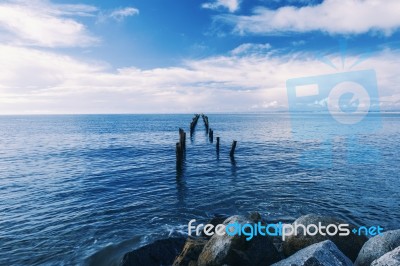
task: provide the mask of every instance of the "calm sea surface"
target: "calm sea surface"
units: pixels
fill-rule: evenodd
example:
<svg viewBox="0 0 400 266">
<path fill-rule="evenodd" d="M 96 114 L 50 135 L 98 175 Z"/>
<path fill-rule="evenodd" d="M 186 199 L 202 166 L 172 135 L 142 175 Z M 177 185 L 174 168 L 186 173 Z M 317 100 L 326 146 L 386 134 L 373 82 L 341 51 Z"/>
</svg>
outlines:
<svg viewBox="0 0 400 266">
<path fill-rule="evenodd" d="M 259 211 L 265 219 L 290 221 L 303 214 L 316 213 L 337 216 L 358 225 L 380 225 L 387 229 L 400 228 L 400 114 L 382 114 L 382 129 L 376 132 L 359 133 L 356 138 L 378 150 L 380 155 L 372 153 L 372 160 L 353 164 L 347 160 L 350 149 L 354 158 L 362 158 L 366 152 L 358 146 L 349 146 L 345 137 L 335 135 L 342 129 L 336 124 L 326 122 L 325 115 L 296 115 L 310 135 L 320 135 L 322 131 L 331 137 L 333 149 L 320 152 L 309 160 L 322 161 L 332 155 L 332 166 L 324 169 L 307 167 L 301 163 L 301 153 L 322 144 L 317 141 L 292 138 L 289 114 L 269 114 L 221 115 L 208 115 L 215 136 L 221 136 L 221 150 L 217 157 L 214 144 L 209 143 L 201 118 L 192 140 L 188 139 L 186 161 L 182 172 L 177 174 L 175 160 L 175 144 L 178 139 L 178 127 L 188 130 L 192 115 L 99 115 L 65 116 L 0 116 L 0 265 L 109 265 L 119 260 L 123 253 L 160 238 L 185 233 L 188 220 L 195 219 L 204 222 L 215 214 L 244 214 L 249 211 Z M 233 139 L 238 140 L 235 161 L 231 161 L 228 154 Z M 376 122 L 373 116 L 368 123 L 372 124 Z"/>
</svg>

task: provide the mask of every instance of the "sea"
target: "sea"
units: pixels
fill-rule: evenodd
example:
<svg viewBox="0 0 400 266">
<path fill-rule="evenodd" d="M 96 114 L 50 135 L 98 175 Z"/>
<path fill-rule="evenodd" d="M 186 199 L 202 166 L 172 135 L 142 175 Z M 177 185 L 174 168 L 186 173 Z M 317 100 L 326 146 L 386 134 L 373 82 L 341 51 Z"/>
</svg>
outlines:
<svg viewBox="0 0 400 266">
<path fill-rule="evenodd" d="M 329 114 L 309 113 L 253 113 L 249 114 L 207 114 L 214 133 L 213 143 L 209 138 L 201 117 L 194 133 L 190 137 L 189 126 L 194 114 L 171 115 L 54 115 L 0 116 L 0 265 L 118 265 L 123 254 L 159 239 L 187 235 L 187 223 L 194 218 L 199 222 L 206 222 L 215 215 L 246 214 L 257 210 L 266 221 L 292 221 L 302 215 L 313 213 L 338 217 L 359 226 L 380 226 L 387 230 L 400 228 L 400 113 L 382 113 L 368 116 L 353 135 L 342 134 L 343 126 L 328 119 Z M 175 150 L 179 127 L 187 132 L 186 151 L 183 162 L 177 166 Z M 229 154 L 233 140 L 238 141 L 233 159 Z M 216 137 L 220 137 L 220 150 L 216 150 Z M 380 125 L 371 131 L 370 125 Z"/>
</svg>

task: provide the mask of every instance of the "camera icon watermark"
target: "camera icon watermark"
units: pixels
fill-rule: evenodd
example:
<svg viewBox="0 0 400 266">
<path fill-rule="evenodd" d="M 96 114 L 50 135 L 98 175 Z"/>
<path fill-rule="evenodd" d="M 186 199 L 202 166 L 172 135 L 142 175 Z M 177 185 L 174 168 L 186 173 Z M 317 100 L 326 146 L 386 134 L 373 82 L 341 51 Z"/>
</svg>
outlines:
<svg viewBox="0 0 400 266">
<path fill-rule="evenodd" d="M 379 152 L 375 147 L 362 142 L 360 136 L 377 132 L 381 127 L 380 106 L 376 75 L 375 70 L 369 70 L 353 71 L 336 73 L 332 74 L 289 79 L 286 84 L 287 88 L 289 110 L 291 117 L 292 134 L 295 139 L 307 142 L 307 149 L 301 152 L 300 163 L 306 166 L 328 168 L 332 166 L 334 155 L 334 145 L 337 138 L 345 139 L 346 161 L 351 164 L 355 163 L 374 162 L 379 158 Z"/>
</svg>

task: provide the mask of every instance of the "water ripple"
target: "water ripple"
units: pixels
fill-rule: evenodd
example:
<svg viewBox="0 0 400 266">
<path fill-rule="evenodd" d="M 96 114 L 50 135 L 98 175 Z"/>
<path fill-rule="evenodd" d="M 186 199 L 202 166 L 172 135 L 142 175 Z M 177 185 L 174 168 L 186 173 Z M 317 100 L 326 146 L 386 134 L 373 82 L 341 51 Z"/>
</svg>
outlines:
<svg viewBox="0 0 400 266">
<path fill-rule="evenodd" d="M 126 252 L 156 239 L 185 233 L 187 222 L 193 218 L 204 222 L 215 214 L 235 214 L 258 211 L 269 221 L 291 221 L 302 214 L 317 213 L 337 216 L 355 224 L 380 225 L 387 229 L 400 227 L 400 192 L 398 178 L 399 169 L 400 117 L 392 115 L 383 116 L 385 130 L 371 135 L 360 134 L 360 140 L 381 149 L 383 159 L 374 164 L 349 165 L 346 161 L 345 139 L 335 139 L 335 161 L 331 169 L 306 169 L 298 162 L 301 152 L 319 145 L 317 141 L 292 139 L 289 116 L 285 114 L 263 115 L 209 115 L 210 123 L 216 135 L 221 137 L 221 149 L 218 157 L 214 145 L 207 140 L 201 120 L 192 140 L 188 139 L 186 161 L 180 174 L 175 169 L 175 143 L 178 138 L 177 127 L 187 128 L 192 115 L 136 115 L 0 117 L 1 128 L 0 133 L 0 192 L 2 196 L 0 203 L 0 265 L 77 265 L 81 264 L 112 265 Z M 304 119 L 309 133 L 318 132 L 323 116 L 298 117 Z M 238 140 L 235 162 L 231 161 L 228 154 L 233 139 Z M 336 124 L 323 130 L 330 134 L 337 132 Z"/>
</svg>

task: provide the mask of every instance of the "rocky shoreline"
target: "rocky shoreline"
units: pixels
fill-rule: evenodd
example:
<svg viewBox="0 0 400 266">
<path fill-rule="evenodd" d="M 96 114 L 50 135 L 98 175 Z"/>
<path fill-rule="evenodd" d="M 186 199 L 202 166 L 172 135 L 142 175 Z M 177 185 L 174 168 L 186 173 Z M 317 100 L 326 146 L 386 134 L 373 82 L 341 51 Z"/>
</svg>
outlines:
<svg viewBox="0 0 400 266">
<path fill-rule="evenodd" d="M 289 265 L 298 266 L 348 266 L 352 265 L 359 266 L 400 266 L 400 228 L 399 230 L 388 231 L 368 239 L 365 235 L 350 234 L 346 236 L 317 234 L 313 236 L 304 236 L 300 230 L 297 235 L 290 236 L 284 241 L 278 236 L 266 236 L 256 235 L 248 242 L 245 235 L 237 235 L 233 236 L 213 234 L 210 238 L 203 233 L 201 237 L 176 238 L 163 239 L 128 253 L 122 258 L 121 266 L 143 265 L 150 266 L 168 265 L 179 266 L 209 266 L 228 265 L 233 266 L 237 265 L 244 266 L 264 265 L 283 266 Z M 241 224 L 264 222 L 258 213 L 252 213 L 247 216 L 215 217 L 209 223 L 214 225 L 223 224 L 227 225 L 237 222 Z M 347 223 L 338 218 L 309 214 L 298 218 L 294 223 L 306 225 L 320 223 L 324 226 Z M 350 230 L 356 227 L 350 224 Z"/>
</svg>

